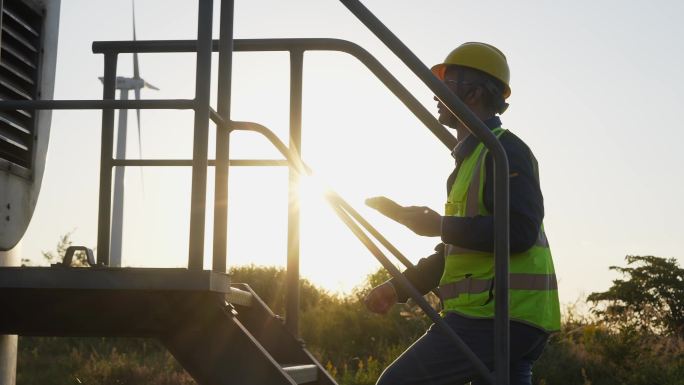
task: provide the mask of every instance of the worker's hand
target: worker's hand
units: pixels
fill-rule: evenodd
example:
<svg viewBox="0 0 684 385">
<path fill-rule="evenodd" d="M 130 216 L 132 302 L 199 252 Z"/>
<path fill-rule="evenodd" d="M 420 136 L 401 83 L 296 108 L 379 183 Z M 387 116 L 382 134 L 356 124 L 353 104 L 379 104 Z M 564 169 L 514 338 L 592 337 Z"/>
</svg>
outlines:
<svg viewBox="0 0 684 385">
<path fill-rule="evenodd" d="M 378 197 L 368 198 L 365 203 L 370 207 L 376 209 L 384 215 L 406 226 L 418 235 L 427 236 L 441 236 L 441 215 L 428 207 L 422 206 L 413 206 L 405 207 L 400 205 L 388 198 L 380 196 Z"/>
<path fill-rule="evenodd" d="M 398 302 L 397 294 L 393 285 L 388 281 L 372 289 L 371 291 L 364 300 L 364 304 L 369 311 L 380 314 L 385 314 Z"/>
</svg>

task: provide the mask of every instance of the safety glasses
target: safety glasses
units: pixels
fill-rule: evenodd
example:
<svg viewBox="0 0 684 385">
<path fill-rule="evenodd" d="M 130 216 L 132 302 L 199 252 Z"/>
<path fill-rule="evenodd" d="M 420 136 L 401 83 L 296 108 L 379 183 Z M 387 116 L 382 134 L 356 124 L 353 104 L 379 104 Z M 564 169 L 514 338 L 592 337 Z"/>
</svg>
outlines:
<svg viewBox="0 0 684 385">
<path fill-rule="evenodd" d="M 442 64 L 438 64 L 440 65 L 436 65 L 431 68 L 432 73 L 440 80 L 444 80 L 447 66 Z"/>
</svg>

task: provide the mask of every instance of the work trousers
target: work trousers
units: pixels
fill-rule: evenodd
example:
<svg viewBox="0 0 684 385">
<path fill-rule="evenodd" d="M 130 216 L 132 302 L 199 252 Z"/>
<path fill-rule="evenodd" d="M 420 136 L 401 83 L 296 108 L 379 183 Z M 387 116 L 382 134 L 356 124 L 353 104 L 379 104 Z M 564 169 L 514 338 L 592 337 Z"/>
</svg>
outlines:
<svg viewBox="0 0 684 385">
<path fill-rule="evenodd" d="M 389 366 L 385 370 L 377 381 L 377 385 L 462 385 L 470 382 L 474 385 L 485 385 L 485 381 L 479 378 L 472 364 L 449 337 L 436 325 L 432 325 L 425 334 L 412 345 Z M 510 326 L 510 385 L 531 385 L 532 365 L 540 357 L 549 335 L 540 329 L 519 322 L 511 321 Z M 444 319 L 448 324 L 493 373 L 494 367 L 494 322 L 490 319 L 470 319 L 450 312 Z"/>
</svg>

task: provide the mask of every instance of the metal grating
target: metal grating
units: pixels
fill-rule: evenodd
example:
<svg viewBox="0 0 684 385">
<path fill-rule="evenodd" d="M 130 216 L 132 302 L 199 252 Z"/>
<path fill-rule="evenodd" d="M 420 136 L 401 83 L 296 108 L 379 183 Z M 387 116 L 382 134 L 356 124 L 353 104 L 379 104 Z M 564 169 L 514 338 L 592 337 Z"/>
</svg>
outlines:
<svg viewBox="0 0 684 385">
<path fill-rule="evenodd" d="M 0 0 L 2 11 L 0 22 L 1 27 L 0 44 L 0 100 L 32 100 L 39 99 L 39 92 L 38 88 L 40 72 L 41 34 L 43 23 L 43 14 L 21 0 Z M 18 111 L 0 111 L 0 158 L 31 171 L 33 160 L 33 153 L 36 123 L 34 111 L 16 110 Z"/>
</svg>

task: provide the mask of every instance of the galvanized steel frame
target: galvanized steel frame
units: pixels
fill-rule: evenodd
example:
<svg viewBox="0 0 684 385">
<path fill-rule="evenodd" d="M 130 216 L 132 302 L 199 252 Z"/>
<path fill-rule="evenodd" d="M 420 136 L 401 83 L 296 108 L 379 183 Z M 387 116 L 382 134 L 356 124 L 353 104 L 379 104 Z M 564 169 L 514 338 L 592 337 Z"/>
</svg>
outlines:
<svg viewBox="0 0 684 385">
<path fill-rule="evenodd" d="M 192 166 L 191 216 L 188 267 L 192 270 L 203 270 L 207 166 L 216 165 L 216 182 L 215 199 L 226 204 L 215 204 L 212 271 L 222 272 L 226 270 L 228 166 L 290 166 L 290 184 L 297 186 L 298 180 L 291 162 L 279 160 L 229 160 L 229 135 L 234 124 L 230 119 L 232 55 L 233 51 L 288 51 L 291 59 L 290 152 L 285 158 L 298 157 L 301 150 L 302 72 L 304 51 L 334 51 L 345 52 L 357 58 L 405 104 L 447 148 L 452 149 L 457 141 L 374 57 L 358 45 L 338 39 L 233 39 L 234 0 L 221 0 L 220 39 L 212 41 L 213 0 L 199 0 L 197 40 L 94 42 L 92 52 L 104 54 L 103 100 L 0 101 L 0 110 L 21 109 L 102 109 L 102 123 L 98 232 L 98 263 L 108 265 L 109 240 L 111 209 L 111 175 L 113 166 Z M 441 82 L 433 76 L 428 68 L 368 10 L 357 0 L 339 0 L 353 13 L 410 68 L 492 153 L 495 166 L 495 235 L 496 285 L 495 360 L 496 384 L 508 385 L 508 261 L 509 257 L 508 162 L 502 146 L 485 125 Z M 114 109 L 191 109 L 195 112 L 193 160 L 118 160 L 113 158 Z M 117 60 L 120 53 L 149 53 L 197 52 L 195 99 L 123 101 L 114 100 Z M 288 262 L 288 329 L 296 336 L 298 327 L 299 212 L 291 205 L 289 209 Z M 343 220 L 422 306 L 429 306 L 413 287 L 372 243 L 354 220 L 357 214 L 349 210 L 345 202 L 337 197 L 332 202 Z M 219 51 L 218 112 L 210 108 L 211 51 Z M 482 362 L 463 344 L 455 333 L 451 333 L 454 340 L 470 358 L 481 376 L 494 383 L 494 379 Z M 217 160 L 208 160 L 208 129 L 210 118 L 217 124 Z M 439 317 L 431 319 L 450 330 Z M 275 145 L 276 135 L 266 135 Z M 368 230 L 370 225 L 356 220 Z"/>
</svg>

